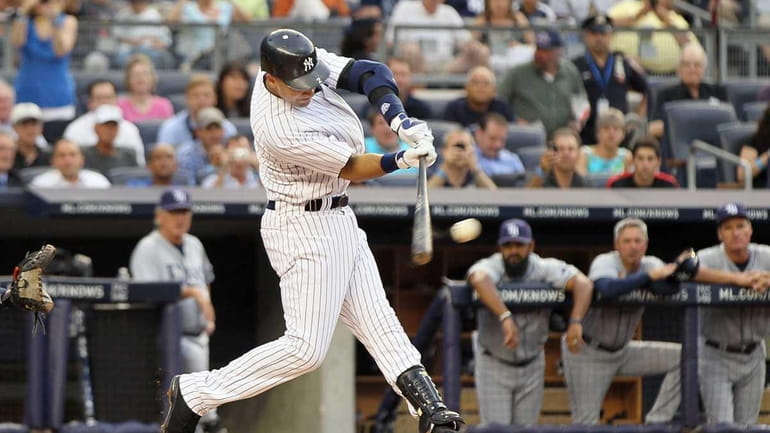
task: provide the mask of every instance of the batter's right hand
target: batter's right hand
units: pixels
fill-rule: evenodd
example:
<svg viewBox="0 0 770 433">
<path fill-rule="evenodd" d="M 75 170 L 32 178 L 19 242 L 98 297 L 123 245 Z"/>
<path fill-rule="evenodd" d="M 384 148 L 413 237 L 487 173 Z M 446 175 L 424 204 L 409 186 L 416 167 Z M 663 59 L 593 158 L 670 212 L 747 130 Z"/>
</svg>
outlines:
<svg viewBox="0 0 770 433">
<path fill-rule="evenodd" d="M 510 349 L 514 349 L 518 346 L 519 342 L 519 334 L 518 329 L 511 316 L 501 321 L 501 325 L 503 336 L 503 342 L 504 346 Z"/>
<path fill-rule="evenodd" d="M 396 160 L 396 162 L 399 168 L 404 169 L 418 167 L 420 158 L 425 156 L 427 166 L 430 167 L 435 163 L 437 156 L 435 149 L 431 143 L 423 143 L 415 147 L 407 150 L 400 153 Z"/>
<path fill-rule="evenodd" d="M 431 130 L 427 123 L 419 119 L 408 117 L 405 113 L 401 113 L 391 121 L 391 129 L 398 134 L 399 138 L 412 147 L 415 147 L 426 141 L 432 145 L 434 137 Z"/>
</svg>

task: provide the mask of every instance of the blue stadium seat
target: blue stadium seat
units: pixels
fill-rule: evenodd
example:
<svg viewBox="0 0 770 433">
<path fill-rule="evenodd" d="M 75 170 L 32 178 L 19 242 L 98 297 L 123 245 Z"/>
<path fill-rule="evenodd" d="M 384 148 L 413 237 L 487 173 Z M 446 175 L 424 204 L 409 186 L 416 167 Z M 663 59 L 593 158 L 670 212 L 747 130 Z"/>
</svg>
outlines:
<svg viewBox="0 0 770 433">
<path fill-rule="evenodd" d="M 517 153 L 525 167 L 527 171 L 534 171 L 539 164 L 540 159 L 542 155 L 546 150 L 546 146 L 528 146 L 517 149 Z"/>
<path fill-rule="evenodd" d="M 729 102 L 734 106 L 736 113 L 742 113 L 741 110 L 745 103 L 757 101 L 757 98 L 759 90 L 764 87 L 770 85 L 770 81 L 749 81 L 744 79 L 739 81 L 727 81 L 723 83 L 726 89 Z"/>
<path fill-rule="evenodd" d="M 738 155 L 741 148 L 756 130 L 756 124 L 747 122 L 736 122 L 738 121 L 718 125 L 717 129 L 720 139 L 720 144 L 723 149 L 733 154 Z M 735 165 L 718 161 L 718 165 L 720 172 L 721 181 L 731 183 L 736 181 L 736 169 Z"/>
<path fill-rule="evenodd" d="M 743 115 L 743 119 L 748 122 L 754 122 L 760 120 L 765 111 L 768 107 L 768 101 L 756 101 L 752 102 L 748 102 L 743 104 L 742 109 Z"/>
<path fill-rule="evenodd" d="M 348 91 L 344 91 L 340 90 L 338 93 L 348 104 L 363 122 L 369 123 L 366 119 L 367 114 L 370 108 L 370 104 L 366 95 Z"/>
<path fill-rule="evenodd" d="M 249 137 L 250 141 L 253 141 L 253 133 L 249 118 L 228 118 L 233 123 L 236 128 L 238 133 Z"/>
<path fill-rule="evenodd" d="M 157 70 L 158 81 L 156 85 L 155 93 L 159 95 L 166 96 L 173 94 L 184 93 L 189 80 L 192 74 L 188 72 L 184 72 L 176 70 Z M 205 74 L 210 76 L 215 79 L 211 74 Z"/>
<path fill-rule="evenodd" d="M 135 179 L 149 179 L 151 175 L 150 171 L 145 167 L 119 167 L 110 169 L 107 174 L 108 178 L 113 185 L 124 185 L 128 180 Z"/>
<path fill-rule="evenodd" d="M 18 170 L 18 174 L 24 184 L 27 184 L 32 181 L 32 179 L 38 175 L 43 173 L 52 169 L 51 167 L 47 166 L 37 166 L 25 168 Z"/>
<path fill-rule="evenodd" d="M 455 122 L 446 121 L 442 120 L 428 120 L 427 122 L 431 129 L 433 133 L 434 139 L 434 145 L 438 150 L 443 146 L 446 133 L 455 130 L 463 129 L 461 125 Z"/>
<path fill-rule="evenodd" d="M 602 173 L 600 174 L 590 174 L 586 176 L 586 179 L 591 186 L 597 188 L 607 188 L 607 183 L 610 178 L 615 176 L 615 174 L 610 174 Z"/>
<path fill-rule="evenodd" d="M 678 161 L 686 161 L 689 154 L 689 149 L 692 142 L 697 139 L 718 147 L 720 140 L 716 125 L 737 121 L 737 117 L 733 105 L 725 103 L 715 104 L 704 101 L 687 101 L 675 101 L 666 103 L 663 108 L 664 112 L 665 134 L 668 145 L 668 152 L 662 152 Z M 697 159 L 699 186 L 715 188 L 717 183 L 716 160 L 712 157 L 701 156 Z M 681 185 L 686 186 L 685 169 L 677 174 Z M 700 176 L 704 176 L 701 182 Z"/>
<path fill-rule="evenodd" d="M 544 129 L 541 127 L 511 123 L 513 124 L 509 124 L 505 147 L 512 152 L 518 152 L 518 149 L 522 147 L 535 146 L 546 146 L 546 135 Z"/>
<path fill-rule="evenodd" d="M 647 115 L 652 116 L 655 108 L 659 92 L 664 88 L 678 83 L 680 81 L 676 78 L 664 77 L 648 77 L 647 107 Z"/>
<path fill-rule="evenodd" d="M 526 173 L 518 173 L 516 174 L 502 174 L 494 175 L 490 176 L 491 180 L 499 187 L 521 187 L 525 186 L 526 178 Z"/>
<path fill-rule="evenodd" d="M 444 112 L 448 103 L 456 98 L 439 97 L 428 94 L 423 94 L 418 98 L 423 101 L 429 106 L 431 111 L 432 119 L 444 119 Z"/>
<path fill-rule="evenodd" d="M 183 93 L 168 93 L 168 94 L 163 95 L 168 98 L 171 103 L 175 113 L 177 113 L 183 110 L 187 109 L 186 102 L 186 95 Z"/>
<path fill-rule="evenodd" d="M 140 136 L 144 144 L 146 152 L 153 148 L 157 141 L 158 132 L 164 120 L 154 119 L 152 120 L 146 120 L 135 123 L 139 130 Z"/>
</svg>

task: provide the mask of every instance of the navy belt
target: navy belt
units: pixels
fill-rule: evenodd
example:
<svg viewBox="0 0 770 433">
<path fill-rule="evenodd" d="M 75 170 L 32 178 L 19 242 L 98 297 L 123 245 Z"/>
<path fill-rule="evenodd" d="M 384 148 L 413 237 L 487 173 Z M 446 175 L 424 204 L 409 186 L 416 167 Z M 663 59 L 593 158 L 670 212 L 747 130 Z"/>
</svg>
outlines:
<svg viewBox="0 0 770 433">
<path fill-rule="evenodd" d="M 494 355 L 487 349 L 483 349 L 483 354 L 492 358 L 504 364 L 519 368 L 525 367 L 529 365 L 537 359 L 538 355 L 532 358 L 522 361 L 517 362 L 505 360 L 498 357 Z"/>
<path fill-rule="evenodd" d="M 706 340 L 705 343 L 708 346 L 718 349 L 723 350 L 730 353 L 745 354 L 751 354 L 756 349 L 759 344 L 758 342 L 754 342 L 744 345 L 723 345 L 715 341 L 711 340 Z"/>
<path fill-rule="evenodd" d="M 348 195 L 339 195 L 341 196 L 336 196 L 331 199 L 331 204 L 329 208 L 330 209 L 347 206 L 349 201 Z M 312 212 L 321 210 L 323 206 L 323 199 L 319 198 L 306 202 L 304 210 Z M 275 210 L 276 201 L 272 200 L 269 200 L 266 205 L 266 208 L 270 210 Z"/>
<path fill-rule="evenodd" d="M 608 352 L 613 353 L 617 352 L 625 347 L 625 345 L 618 348 L 608 346 L 601 343 L 593 344 L 594 339 L 583 334 L 582 338 L 585 343 L 592 346 L 604 351 Z"/>
</svg>

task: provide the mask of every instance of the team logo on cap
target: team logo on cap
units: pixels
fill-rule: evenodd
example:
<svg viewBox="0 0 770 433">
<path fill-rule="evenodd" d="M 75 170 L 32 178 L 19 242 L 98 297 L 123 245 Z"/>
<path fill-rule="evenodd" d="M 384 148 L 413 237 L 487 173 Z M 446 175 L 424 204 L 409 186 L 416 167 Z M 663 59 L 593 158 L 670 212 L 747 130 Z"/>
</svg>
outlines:
<svg viewBox="0 0 770 433">
<path fill-rule="evenodd" d="M 739 213 L 739 211 L 737 205 L 733 204 L 729 204 L 725 205 L 725 210 L 727 214 L 731 215 L 735 215 Z"/>
<path fill-rule="evenodd" d="M 313 59 L 309 57 L 305 59 L 303 63 L 305 73 L 313 69 L 314 65 Z"/>
<path fill-rule="evenodd" d="M 507 231 L 509 235 L 514 237 L 519 236 L 519 229 L 518 225 L 514 222 L 511 222 L 507 224 L 506 231 Z"/>
<path fill-rule="evenodd" d="M 181 190 L 173 190 L 172 195 L 173 193 L 174 200 L 177 202 L 185 202 L 186 200 L 186 194 Z"/>
</svg>

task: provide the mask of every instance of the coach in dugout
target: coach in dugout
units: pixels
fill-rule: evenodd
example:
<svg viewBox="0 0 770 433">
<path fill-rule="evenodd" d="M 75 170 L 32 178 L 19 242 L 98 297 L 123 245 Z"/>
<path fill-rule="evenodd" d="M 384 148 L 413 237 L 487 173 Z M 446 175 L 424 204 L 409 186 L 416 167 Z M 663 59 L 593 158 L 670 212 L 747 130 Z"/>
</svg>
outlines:
<svg viewBox="0 0 770 433">
<path fill-rule="evenodd" d="M 701 394 L 708 422 L 719 423 L 753 424 L 757 422 L 765 383 L 766 366 L 765 361 L 766 351 L 764 339 L 770 334 L 770 316 L 767 305 L 740 305 L 734 306 L 702 307 L 701 312 L 701 322 L 699 344 L 699 381 Z M 764 292 L 767 287 L 767 277 L 770 270 L 770 246 L 750 242 L 753 232 L 745 206 L 738 203 L 728 203 L 718 208 L 716 214 L 718 239 L 721 243 L 699 251 L 698 255 L 702 264 L 711 268 L 734 272 L 759 273 L 763 283 L 754 289 Z"/>
<path fill-rule="evenodd" d="M 614 305 L 592 305 L 583 321 L 583 342 L 577 351 L 572 349 L 575 342 L 569 340 L 569 335 L 562 339 L 562 352 L 565 378 L 569 392 L 573 422 L 577 424 L 598 424 L 602 402 L 614 376 L 619 375 L 644 376 L 666 374 L 654 405 L 645 418 L 646 423 L 663 423 L 671 421 L 680 403 L 680 364 L 681 348 L 678 343 L 654 341 L 632 341 L 644 310 L 644 306 Z M 667 280 L 676 270 L 676 263 L 665 263 L 657 257 L 646 255 L 648 244 L 647 226 L 641 219 L 625 218 L 614 226 L 614 250 L 597 256 L 590 266 L 589 277 L 593 282 L 597 296 L 612 298 L 643 288 L 659 293 L 672 293 Z M 695 269 L 692 276 L 695 281 L 749 287 L 757 283 L 757 275 L 722 271 L 701 266 Z"/>
<path fill-rule="evenodd" d="M 498 252 L 475 263 L 468 271 L 468 282 L 474 289 L 485 306 L 478 313 L 478 342 L 474 348 L 476 359 L 476 386 L 482 423 L 497 423 L 527 426 L 537 424 L 543 397 L 545 359 L 544 346 L 548 336 L 551 307 L 510 311 L 500 298 L 498 288 L 500 284 L 515 282 L 547 283 L 559 290 L 565 290 L 573 293 L 574 303 L 567 335 L 568 341 L 582 341 L 582 328 L 580 321 L 589 307 L 592 291 L 592 283 L 575 267 L 555 258 L 542 258 L 533 252 L 535 244 L 530 226 L 526 221 L 519 219 L 510 219 L 501 223 L 498 240 Z"/>
</svg>

